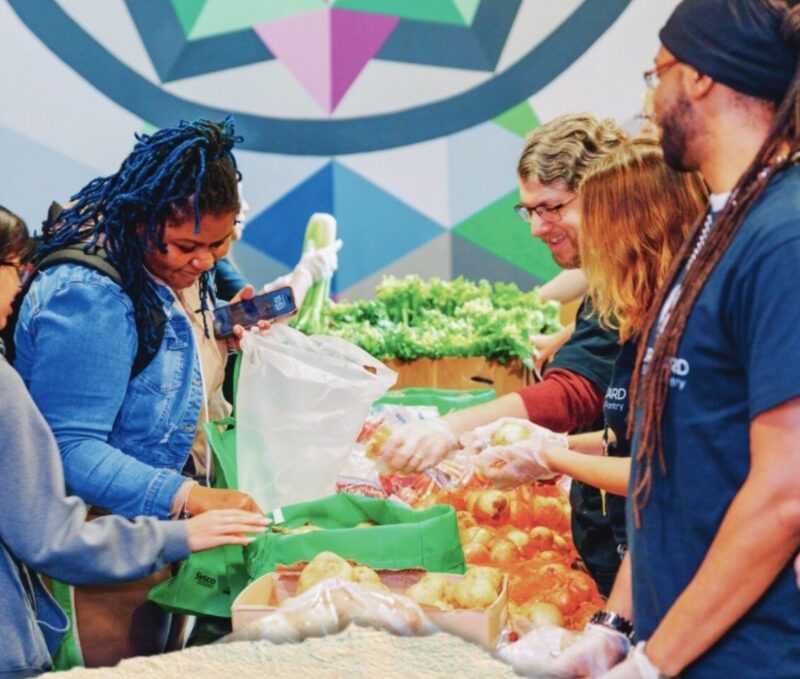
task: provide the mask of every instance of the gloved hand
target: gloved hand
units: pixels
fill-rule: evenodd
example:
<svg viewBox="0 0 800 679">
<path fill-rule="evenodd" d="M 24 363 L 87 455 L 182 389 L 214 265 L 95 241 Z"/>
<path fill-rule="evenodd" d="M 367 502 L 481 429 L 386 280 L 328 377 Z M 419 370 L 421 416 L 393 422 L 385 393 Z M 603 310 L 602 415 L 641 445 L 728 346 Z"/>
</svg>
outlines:
<svg viewBox="0 0 800 679">
<path fill-rule="evenodd" d="M 541 479 L 549 479 L 555 476 L 542 459 L 541 452 L 543 437 L 537 433 L 533 437 L 508 446 L 493 446 L 485 449 L 473 459 L 476 468 L 481 474 L 493 482 L 494 486 L 498 488 L 507 488 L 528 484 Z"/>
<path fill-rule="evenodd" d="M 589 623 L 580 639 L 561 654 L 555 661 L 553 667 L 553 676 L 566 678 L 570 677 L 598 677 L 625 658 L 631 646 L 629 639 L 623 634 L 600 625 Z"/>
<path fill-rule="evenodd" d="M 668 679 L 668 675 L 663 674 L 650 660 L 645 653 L 645 642 L 639 642 L 636 646 L 634 652 L 629 655 L 627 659 L 614 666 L 611 670 L 601 675 L 601 679 Z"/>
<path fill-rule="evenodd" d="M 407 473 L 420 473 L 434 466 L 444 459 L 458 447 L 458 439 L 448 424 L 441 417 L 408 423 L 398 428 L 381 447 L 378 456 L 378 464 L 392 470 Z"/>
<path fill-rule="evenodd" d="M 552 677 L 553 658 L 559 653 L 562 643 L 562 639 L 566 630 L 560 627 L 545 624 L 536 627 L 521 637 L 515 642 L 506 644 L 497 649 L 494 654 L 503 661 L 512 666 L 516 672 L 525 676 L 544 677 Z"/>
<path fill-rule="evenodd" d="M 492 446 L 507 446 L 535 436 L 543 436 L 545 442 L 568 447 L 567 440 L 564 435 L 555 433 L 528 420 L 519 418 L 503 417 L 489 424 L 477 428 L 460 436 L 460 443 L 465 449 L 465 453 L 475 455 Z"/>
<path fill-rule="evenodd" d="M 295 273 L 301 272 L 308 275 L 312 283 L 331 278 L 338 267 L 338 253 L 342 246 L 342 240 L 338 239 L 331 244 L 316 250 L 313 242 L 309 242 L 308 248 L 299 261 L 294 270 Z"/>
</svg>

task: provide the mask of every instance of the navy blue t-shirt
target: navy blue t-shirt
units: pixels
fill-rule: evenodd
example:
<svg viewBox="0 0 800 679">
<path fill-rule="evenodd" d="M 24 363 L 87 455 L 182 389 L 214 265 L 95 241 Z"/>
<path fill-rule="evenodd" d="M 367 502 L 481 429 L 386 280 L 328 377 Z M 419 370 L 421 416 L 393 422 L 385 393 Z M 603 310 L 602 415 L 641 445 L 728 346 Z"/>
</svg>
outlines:
<svg viewBox="0 0 800 679">
<path fill-rule="evenodd" d="M 696 300 L 672 364 L 672 377 L 661 424 L 668 475 L 662 475 L 656 462 L 651 495 L 642 513 L 642 529 L 636 530 L 628 510 L 628 534 L 632 559 L 636 635 L 646 640 L 695 575 L 731 503 L 747 477 L 750 467 L 749 427 L 754 417 L 800 395 L 800 168 L 794 166 L 774 179 L 751 210 Z M 790 563 L 760 600 L 714 646 L 680 675 L 687 679 L 721 677 L 787 679 L 800 677 L 800 595 Z M 636 479 L 636 461 L 631 478 Z"/>
<path fill-rule="evenodd" d="M 626 436 L 629 400 L 629 387 L 636 360 L 637 342 L 633 338 L 622 345 L 616 362 L 611 382 L 604 399 L 604 408 L 605 424 L 614 434 L 616 441 L 608 444 L 608 455 L 615 457 L 630 457 L 630 442 Z M 606 510 L 619 551 L 622 555 L 627 547 L 626 526 L 626 497 L 609 493 L 606 496 Z"/>
</svg>

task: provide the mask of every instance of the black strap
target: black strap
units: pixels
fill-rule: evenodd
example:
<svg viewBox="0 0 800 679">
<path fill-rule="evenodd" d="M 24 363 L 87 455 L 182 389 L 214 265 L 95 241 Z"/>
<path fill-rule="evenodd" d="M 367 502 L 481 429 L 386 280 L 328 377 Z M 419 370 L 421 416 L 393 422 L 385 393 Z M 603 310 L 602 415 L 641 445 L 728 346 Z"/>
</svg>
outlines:
<svg viewBox="0 0 800 679">
<path fill-rule="evenodd" d="M 85 244 L 77 243 L 47 254 L 36 265 L 31 279 L 40 272 L 55 265 L 67 263 L 77 264 L 97 271 L 107 276 L 122 288 L 122 279 L 120 273 L 109 260 L 106 251 L 100 248 L 92 247 L 87 252 Z M 131 371 L 131 380 L 139 374 L 149 365 L 156 353 L 147 350 L 137 324 L 137 351 Z M 150 321 L 157 329 L 157 338 L 156 347 L 160 346 L 163 339 L 166 320 L 166 313 L 160 308 L 152 311 Z"/>
<path fill-rule="evenodd" d="M 67 246 L 62 249 L 51 252 L 42 258 L 36 265 L 34 274 L 56 265 L 67 263 L 78 264 L 98 271 L 107 276 L 122 288 L 122 279 L 117 269 L 109 262 L 105 250 L 95 247 L 86 252 L 84 244 L 77 243 Z"/>
</svg>

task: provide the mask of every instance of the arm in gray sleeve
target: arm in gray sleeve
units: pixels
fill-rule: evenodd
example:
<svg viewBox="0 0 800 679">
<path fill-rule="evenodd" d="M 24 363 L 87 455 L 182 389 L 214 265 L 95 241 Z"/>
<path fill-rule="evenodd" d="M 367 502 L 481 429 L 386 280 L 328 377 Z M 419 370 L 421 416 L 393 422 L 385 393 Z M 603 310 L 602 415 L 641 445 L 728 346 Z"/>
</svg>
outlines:
<svg viewBox="0 0 800 679">
<path fill-rule="evenodd" d="M 4 488 L 0 496 L 0 538 L 19 559 L 36 571 L 75 584 L 100 583 L 140 578 L 161 568 L 164 564 L 186 557 L 189 552 L 186 522 L 139 518 L 134 521 L 112 515 L 86 523 L 87 506 L 78 498 L 65 496 L 63 471 L 56 442 L 45 421 L 37 409 L 20 378 L 4 359 L 0 358 L 0 391 L 3 395 L 3 405 L 0 409 L 0 466 L 6 473 Z"/>
</svg>

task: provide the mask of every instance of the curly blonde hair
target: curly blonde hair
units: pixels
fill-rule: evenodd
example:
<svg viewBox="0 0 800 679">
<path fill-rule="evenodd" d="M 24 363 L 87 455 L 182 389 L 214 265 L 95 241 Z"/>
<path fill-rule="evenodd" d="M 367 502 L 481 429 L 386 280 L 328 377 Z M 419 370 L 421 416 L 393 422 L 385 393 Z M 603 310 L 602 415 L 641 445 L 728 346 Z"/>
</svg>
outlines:
<svg viewBox="0 0 800 679">
<path fill-rule="evenodd" d="M 588 171 L 607 154 L 620 145 L 628 136 L 612 119 L 599 119 L 589 113 L 580 113 L 561 116 L 532 131 L 528 136 L 518 163 L 517 174 L 523 181 L 532 178 L 544 184 L 563 181 L 569 190 L 575 191 Z"/>
<path fill-rule="evenodd" d="M 600 323 L 618 331 L 622 343 L 639 333 L 657 292 L 663 285 L 675 257 L 690 229 L 706 209 L 708 191 L 699 174 L 677 172 L 666 165 L 658 141 L 637 139 L 622 144 L 588 172 L 579 188 L 582 198 L 582 224 L 579 248 L 582 265 L 589 281 L 589 292 Z"/>
</svg>

